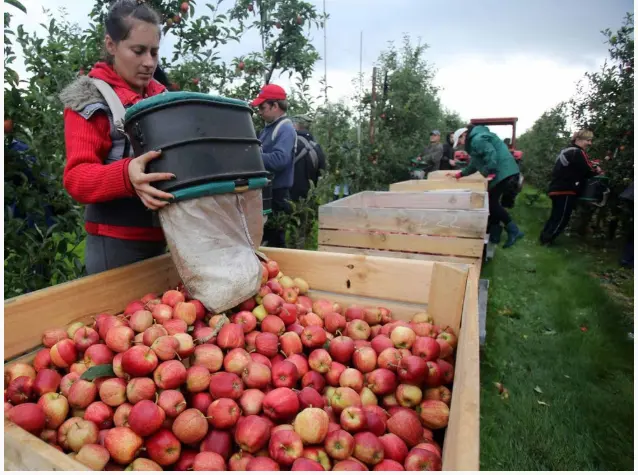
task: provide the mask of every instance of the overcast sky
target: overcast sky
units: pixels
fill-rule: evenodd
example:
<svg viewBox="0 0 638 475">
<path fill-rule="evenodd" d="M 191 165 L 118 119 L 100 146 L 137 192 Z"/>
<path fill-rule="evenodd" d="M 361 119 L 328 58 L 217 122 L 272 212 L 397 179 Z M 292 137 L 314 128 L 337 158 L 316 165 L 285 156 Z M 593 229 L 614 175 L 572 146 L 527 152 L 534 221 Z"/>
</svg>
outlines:
<svg viewBox="0 0 638 475">
<path fill-rule="evenodd" d="M 363 70 L 369 83 L 373 65 L 390 40 L 400 44 L 405 33 L 429 46 L 426 59 L 437 68 L 436 84 L 440 86 L 442 102 L 447 108 L 457 111 L 466 121 L 474 117 L 519 116 L 519 134 L 529 127 L 543 112 L 574 94 L 576 84 L 586 72 L 599 69 L 608 53 L 601 30 L 606 28 L 617 29 L 621 24 L 626 12 L 633 12 L 633 2 L 629 0 L 459 0 L 452 2 L 416 0 L 325 0 L 326 10 L 330 16 L 327 26 L 327 57 L 329 93 L 330 100 L 346 99 L 354 94 L 353 80 L 359 72 L 359 37 L 363 30 Z M 13 24 L 23 23 L 28 30 L 37 29 L 39 23 L 50 19 L 41 12 L 44 5 L 55 11 L 59 6 L 67 7 L 70 20 L 84 26 L 88 24 L 88 14 L 93 4 L 93 0 L 23 0 L 30 14 L 16 13 Z M 247 37 L 239 44 L 234 44 L 221 51 L 225 60 L 257 49 L 259 44 L 255 37 Z M 319 80 L 325 71 L 323 58 L 316 65 L 311 87 L 316 96 L 320 91 Z M 318 51 L 324 56 L 323 31 L 312 30 L 310 34 Z M 172 46 L 169 36 L 162 45 L 162 54 L 168 56 Z M 286 78 L 275 78 L 274 82 L 286 87 L 291 84 Z M 323 0 L 310 0 L 321 12 Z M 497 129 L 499 134 L 507 137 L 508 130 Z M 206 2 L 199 0 L 200 12 Z"/>
</svg>

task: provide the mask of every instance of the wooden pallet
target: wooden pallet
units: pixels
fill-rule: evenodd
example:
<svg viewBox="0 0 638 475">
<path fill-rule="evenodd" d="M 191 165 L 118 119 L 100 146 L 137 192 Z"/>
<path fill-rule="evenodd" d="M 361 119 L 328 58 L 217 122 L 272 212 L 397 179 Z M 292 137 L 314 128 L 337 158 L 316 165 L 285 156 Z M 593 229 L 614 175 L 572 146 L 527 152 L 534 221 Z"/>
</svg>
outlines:
<svg viewBox="0 0 638 475">
<path fill-rule="evenodd" d="M 433 192 L 363 192 L 319 207 L 319 227 L 318 244 L 321 251 L 403 258 L 417 260 L 438 261 L 476 265 L 480 272 L 484 248 L 484 238 L 488 215 L 487 193 L 449 190 Z"/>
<path fill-rule="evenodd" d="M 479 470 L 479 402 L 478 274 L 472 266 L 461 267 L 442 263 L 341 254 L 263 248 L 263 253 L 276 260 L 285 274 L 303 278 L 311 284 L 313 298 L 325 297 L 345 305 L 353 303 L 386 306 L 398 319 L 409 320 L 415 312 L 426 309 L 440 326 L 450 325 L 459 334 L 450 418 L 443 445 L 443 470 Z M 91 321 L 94 315 L 103 312 L 119 312 L 131 301 L 149 292 L 159 293 L 178 284 L 179 278 L 169 256 L 165 255 L 133 265 L 80 279 L 5 301 L 5 358 L 11 361 L 31 361 L 40 343 L 41 334 L 48 328 L 68 325 L 76 321 Z M 5 419 L 5 470 L 87 470 L 84 466 Z"/>
</svg>

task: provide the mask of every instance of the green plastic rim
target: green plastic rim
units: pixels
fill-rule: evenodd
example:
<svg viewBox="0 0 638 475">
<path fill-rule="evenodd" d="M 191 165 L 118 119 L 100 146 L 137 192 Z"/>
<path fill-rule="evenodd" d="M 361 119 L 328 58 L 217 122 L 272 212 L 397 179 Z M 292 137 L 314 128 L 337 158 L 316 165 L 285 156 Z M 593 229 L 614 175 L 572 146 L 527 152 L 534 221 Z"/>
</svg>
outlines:
<svg viewBox="0 0 638 475">
<path fill-rule="evenodd" d="M 236 99 L 215 95 L 201 93 L 183 92 L 166 92 L 143 100 L 127 109 L 124 121 L 128 122 L 137 116 L 168 105 L 176 102 L 187 103 L 208 103 L 217 105 L 239 107 L 249 111 L 253 110 L 249 106 L 247 102 Z"/>
<path fill-rule="evenodd" d="M 213 182 L 182 189 L 172 192 L 174 199 L 170 202 L 175 202 L 193 199 L 217 194 L 234 193 L 242 192 L 248 190 L 260 189 L 266 187 L 268 183 L 268 178 L 253 178 L 247 180 L 247 184 L 243 184 L 233 181 Z"/>
</svg>

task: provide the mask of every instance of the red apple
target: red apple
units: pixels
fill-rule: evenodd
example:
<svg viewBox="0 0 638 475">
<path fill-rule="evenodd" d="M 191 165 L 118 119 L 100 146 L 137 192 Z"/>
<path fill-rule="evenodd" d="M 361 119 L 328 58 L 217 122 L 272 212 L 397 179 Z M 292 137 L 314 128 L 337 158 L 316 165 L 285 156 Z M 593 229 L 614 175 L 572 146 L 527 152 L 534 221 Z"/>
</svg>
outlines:
<svg viewBox="0 0 638 475">
<path fill-rule="evenodd" d="M 68 398 L 69 405 L 73 408 L 85 409 L 91 403 L 96 399 L 98 391 L 95 383 L 85 380 L 79 379 L 70 387 Z M 124 397 L 122 402 L 126 401 Z"/>
<path fill-rule="evenodd" d="M 387 369 L 379 368 L 374 370 L 366 375 L 366 383 L 368 388 L 371 389 L 374 394 L 380 396 L 386 395 L 395 391 L 397 386 L 397 379 L 395 374 Z"/>
<path fill-rule="evenodd" d="M 355 351 L 352 358 L 355 368 L 363 373 L 367 373 L 373 371 L 377 366 L 377 352 L 373 348 L 369 347 L 363 347 L 356 350 Z"/>
<path fill-rule="evenodd" d="M 441 459 L 438 455 L 426 450 L 418 448 L 414 448 L 409 453 L 405 460 L 405 469 L 409 471 L 438 471 L 442 470 L 442 463 Z"/>
<path fill-rule="evenodd" d="M 239 399 L 244 389 L 244 385 L 239 376 L 231 373 L 221 372 L 217 372 L 211 376 L 211 380 L 209 388 L 209 392 L 213 397 L 213 399 L 217 399 L 225 397 L 235 400 Z M 247 369 L 251 366 L 248 364 Z M 270 380 L 270 375 L 267 379 Z"/>
<path fill-rule="evenodd" d="M 278 315 L 282 309 L 285 302 L 283 298 L 279 296 L 277 292 L 271 287 L 274 293 L 267 294 L 263 297 L 262 304 L 267 313 L 271 315 Z"/>
<path fill-rule="evenodd" d="M 106 448 L 97 444 L 85 444 L 79 451 L 75 457 L 76 461 L 81 463 L 94 471 L 103 471 L 110 458 L 110 454 Z"/>
<path fill-rule="evenodd" d="M 242 326 L 234 323 L 228 323 L 222 327 L 217 336 L 217 345 L 222 349 L 242 348 L 245 342 L 244 337 L 244 332 Z"/>
<path fill-rule="evenodd" d="M 346 430 L 351 433 L 363 430 L 366 428 L 367 421 L 366 414 L 361 407 L 352 406 L 346 408 L 341 412 L 340 419 L 341 426 Z"/>
<path fill-rule="evenodd" d="M 338 336 L 331 341 L 329 345 L 329 350 L 330 354 L 334 361 L 344 364 L 348 364 L 355 350 L 354 342 L 351 337 L 345 336 Z"/>
<path fill-rule="evenodd" d="M 405 471 L 404 467 L 399 463 L 393 460 L 386 459 L 374 466 L 373 471 Z"/>
<path fill-rule="evenodd" d="M 391 333 L 390 338 L 396 348 L 401 348 L 410 349 L 414 343 L 416 339 L 416 334 L 411 328 L 402 326 L 398 326 L 393 329 Z"/>
<path fill-rule="evenodd" d="M 434 387 L 439 386 L 442 382 L 442 374 L 440 369 L 437 363 L 432 361 L 426 361 L 426 368 L 427 366 L 424 383 L 429 387 Z"/>
<path fill-rule="evenodd" d="M 154 381 L 158 388 L 163 389 L 176 389 L 186 382 L 187 375 L 187 371 L 183 364 L 179 361 L 173 360 L 169 360 L 161 363 L 156 369 L 153 374 Z"/>
<path fill-rule="evenodd" d="M 289 388 L 284 387 L 273 390 L 266 394 L 266 396 L 263 401 L 263 411 L 266 416 L 273 420 L 287 420 L 299 412 L 300 403 L 296 393 Z"/>
<path fill-rule="evenodd" d="M 46 348 L 50 348 L 60 341 L 64 339 L 68 338 L 67 331 L 62 328 L 55 328 L 44 331 L 42 339 L 42 343 Z"/>
<path fill-rule="evenodd" d="M 6 413 L 8 418 L 14 423 L 29 432 L 35 435 L 39 435 L 45 427 L 46 421 L 45 413 L 40 405 L 32 403 L 24 403 L 13 407 Z"/>
<path fill-rule="evenodd" d="M 264 364 L 251 361 L 246 367 L 242 375 L 242 381 L 248 388 L 263 389 L 271 383 L 272 379 L 272 373 L 270 368 Z M 238 398 L 241 395 L 237 395 Z"/>
<path fill-rule="evenodd" d="M 153 372 L 158 367 L 158 360 L 157 356 L 152 349 L 144 345 L 139 345 L 131 348 L 124 353 L 122 359 L 122 368 L 124 372 L 132 377 L 140 377 L 145 376 Z"/>
<path fill-rule="evenodd" d="M 454 378 L 454 366 L 448 362 L 444 360 L 437 360 L 436 363 L 440 371 L 441 380 L 443 384 L 447 384 L 448 385 L 452 383 Z"/>
<path fill-rule="evenodd" d="M 426 443 L 420 443 L 415 446 L 415 448 L 418 448 L 430 451 L 430 452 L 434 453 L 440 457 L 442 457 L 441 449 L 440 448 L 436 442 L 428 442 Z"/>
<path fill-rule="evenodd" d="M 378 399 L 376 395 L 372 391 L 372 390 L 367 387 L 363 387 L 360 392 L 361 402 L 363 406 L 376 406 L 378 403 Z"/>
<path fill-rule="evenodd" d="M 332 468 L 331 460 L 324 448 L 320 446 L 311 446 L 305 448 L 302 457 L 306 458 L 319 463 L 323 467 L 325 471 L 330 471 Z"/>
<path fill-rule="evenodd" d="M 113 426 L 113 422 L 114 412 L 112 408 L 100 401 L 97 401 L 92 403 L 87 407 L 84 415 L 84 419 L 95 423 L 100 430 L 109 429 Z"/>
<path fill-rule="evenodd" d="M 80 378 L 79 373 L 71 372 L 62 377 L 60 384 L 60 392 L 67 398 L 70 389 L 74 382 Z"/>
<path fill-rule="evenodd" d="M 195 347 L 191 360 L 192 365 L 198 365 L 206 367 L 212 374 L 220 370 L 223 364 L 224 358 L 222 350 L 217 346 L 213 344 L 203 344 Z"/>
<path fill-rule="evenodd" d="M 235 434 L 235 440 L 242 450 L 254 454 L 264 447 L 268 441 L 270 436 L 270 424 L 265 418 L 254 415 L 249 415 L 237 423 L 237 428 Z"/>
<path fill-rule="evenodd" d="M 440 351 L 440 347 L 436 340 L 430 337 L 424 337 L 419 336 L 415 340 L 413 345 L 411 349 L 412 354 L 420 357 L 427 361 L 433 361 L 437 359 L 439 355 Z"/>
<path fill-rule="evenodd" d="M 364 406 L 363 410 L 366 416 L 366 430 L 371 432 L 378 436 L 385 434 L 387 427 L 387 418 L 385 414 L 380 414 L 376 411 L 371 410 L 374 408 L 378 408 L 378 406 Z"/>
<path fill-rule="evenodd" d="M 358 370 L 353 368 L 346 368 L 341 374 L 339 380 L 339 386 L 352 388 L 354 390 L 358 393 L 362 390 L 364 383 L 364 377 L 362 373 Z"/>
<path fill-rule="evenodd" d="M 421 441 L 423 432 L 418 415 L 413 411 L 404 410 L 397 412 L 388 420 L 387 425 L 389 431 L 402 439 L 409 447 L 413 447 Z"/>
<path fill-rule="evenodd" d="M 165 412 L 166 417 L 171 418 L 175 418 L 185 410 L 187 406 L 185 399 L 182 393 L 176 390 L 165 390 L 160 393 L 157 403 L 160 408 Z"/>
<path fill-rule="evenodd" d="M 262 409 L 263 401 L 265 394 L 261 391 L 257 389 L 246 389 L 239 400 L 239 404 L 241 408 L 244 415 L 256 415 L 260 413 Z"/>
<path fill-rule="evenodd" d="M 293 426 L 295 431 L 306 445 L 311 444 L 318 444 L 322 443 L 328 434 L 329 416 L 323 409 L 317 408 L 307 408 L 298 413 L 294 420 Z"/>
<path fill-rule="evenodd" d="M 270 359 L 262 354 L 253 352 L 254 353 L 250 353 L 250 357 L 252 362 L 254 362 L 262 364 L 266 366 L 270 369 L 272 369 L 272 363 Z M 242 374 L 243 376 L 243 371 Z"/>
<path fill-rule="evenodd" d="M 303 378 L 310 369 L 308 363 L 307 359 L 302 355 L 298 354 L 295 354 L 288 357 L 287 360 L 293 363 L 297 368 L 300 377 Z"/>
<path fill-rule="evenodd" d="M 161 361 L 165 361 L 174 359 L 177 355 L 177 351 L 179 347 L 179 342 L 174 336 L 170 335 L 161 336 L 155 340 L 151 346 L 151 348 L 157 357 Z"/>
<path fill-rule="evenodd" d="M 213 398 L 209 392 L 203 392 L 199 393 L 193 394 L 189 397 L 189 406 L 193 408 L 198 409 L 200 412 L 205 413 L 210 405 L 213 401 Z M 186 409 L 187 403 L 183 401 L 183 405 L 178 407 L 181 413 Z"/>
<path fill-rule="evenodd" d="M 199 446 L 199 450 L 202 452 L 212 452 L 220 454 L 225 461 L 230 457 L 232 446 L 232 437 L 229 431 L 210 430 Z"/>
<path fill-rule="evenodd" d="M 347 323 L 345 334 L 355 340 L 367 340 L 370 336 L 371 330 L 369 325 L 363 320 L 356 319 L 351 321 Z"/>
<path fill-rule="evenodd" d="M 69 412 L 69 403 L 65 396 L 55 393 L 46 393 L 41 396 L 38 401 L 38 406 L 40 407 L 44 414 L 46 426 L 49 429 L 58 429 L 60 426 L 66 419 Z M 15 406 L 15 408 L 30 404 L 30 403 Z"/>
<path fill-rule="evenodd" d="M 129 415 L 128 419 L 129 427 L 136 433 L 142 437 L 148 437 L 160 429 L 165 419 L 165 411 L 159 406 L 153 402 L 148 400 L 142 400 L 134 405 Z"/>
<path fill-rule="evenodd" d="M 453 330 L 448 326 L 443 331 L 439 333 L 437 337 L 436 336 L 437 341 L 443 340 L 447 342 L 452 348 L 452 349 L 456 349 L 458 341 L 457 337 Z"/>
<path fill-rule="evenodd" d="M 321 394 L 326 385 L 326 381 L 322 375 L 315 371 L 310 371 L 306 373 L 302 379 L 302 388 L 310 387 L 314 389 Z"/>
<path fill-rule="evenodd" d="M 326 381 L 329 385 L 334 386 L 339 386 L 339 382 L 341 374 L 345 371 L 346 367 L 342 364 L 336 361 L 333 361 L 330 367 L 330 369 L 325 375 Z"/>
<path fill-rule="evenodd" d="M 102 402 L 112 407 L 117 407 L 124 403 L 127 399 L 126 394 L 127 384 L 125 380 L 121 378 L 110 378 L 101 384 L 99 391 L 99 395 Z M 71 388 L 73 391 L 73 387 L 81 380 L 73 384 Z"/>
<path fill-rule="evenodd" d="M 233 427 L 237 422 L 241 413 L 238 405 L 234 400 L 227 398 L 220 398 L 222 399 L 215 400 L 207 409 L 208 422 L 211 427 L 218 429 L 228 429 Z"/>
<path fill-rule="evenodd" d="M 303 457 L 299 457 L 301 458 L 296 459 L 291 468 L 291 471 L 325 471 L 324 467 L 318 462 Z"/>
<path fill-rule="evenodd" d="M 261 323 L 261 331 L 274 334 L 281 337 L 285 331 L 285 324 L 282 319 L 277 316 L 273 315 L 267 315 Z"/>
<path fill-rule="evenodd" d="M 355 442 L 354 443 L 354 438 L 351 434 L 344 430 L 337 430 L 328 434 L 325 440 L 325 447 L 329 456 L 336 460 L 345 460 L 353 454 Z"/>
<path fill-rule="evenodd" d="M 255 330 L 257 324 L 257 320 L 255 316 L 251 312 L 247 310 L 242 310 L 233 316 L 231 320 L 234 324 L 240 325 L 244 333 L 247 334 Z"/>
<path fill-rule="evenodd" d="M 320 348 L 312 351 L 309 356 L 308 361 L 310 368 L 319 373 L 324 374 L 328 372 L 332 363 L 332 359 L 329 353 L 324 348 Z"/>
<path fill-rule="evenodd" d="M 312 325 L 305 328 L 301 335 L 301 339 L 304 346 L 311 349 L 322 347 L 326 343 L 327 339 L 326 333 L 324 329 L 316 325 Z"/>
<path fill-rule="evenodd" d="M 382 316 L 380 308 L 375 308 L 371 307 L 364 310 L 363 320 L 370 325 L 376 325 L 380 324 L 382 320 Z"/>
<path fill-rule="evenodd" d="M 303 351 L 303 346 L 300 337 L 296 333 L 292 332 L 287 332 L 280 336 L 279 340 L 279 344 L 283 353 L 288 357 L 294 354 L 301 354 Z"/>
<path fill-rule="evenodd" d="M 78 452 L 84 445 L 97 443 L 99 430 L 96 424 L 90 421 L 84 420 L 78 417 L 72 417 L 63 423 L 58 430 L 58 443 L 63 449 L 75 452 Z"/>
<path fill-rule="evenodd" d="M 33 368 L 37 373 L 43 369 L 54 369 L 55 367 L 51 360 L 50 355 L 50 348 L 44 348 L 39 350 L 34 358 L 33 363 Z"/>
<path fill-rule="evenodd" d="M 117 407 L 115 411 L 113 419 L 115 427 L 128 427 L 128 418 L 133 407 L 130 403 L 125 403 Z"/>
<path fill-rule="evenodd" d="M 268 272 L 268 278 L 270 279 L 274 279 L 279 274 L 280 270 L 279 266 L 277 262 L 273 260 L 270 260 L 265 263 L 265 267 Z"/>
<path fill-rule="evenodd" d="M 409 357 L 401 359 L 397 373 L 401 382 L 416 385 L 422 385 L 425 380 L 428 369 L 428 366 L 426 361 L 420 357 L 416 356 L 409 356 Z"/>
<path fill-rule="evenodd" d="M 272 434 L 269 443 L 269 455 L 274 461 L 282 465 L 289 466 L 298 458 L 303 454 L 303 443 L 301 438 L 296 432 L 288 430 L 281 430 Z"/>
<path fill-rule="evenodd" d="M 84 352 L 91 346 L 98 343 L 100 337 L 97 331 L 89 327 L 84 326 L 75 332 L 73 339 L 78 352 Z"/>
<path fill-rule="evenodd" d="M 228 468 L 232 471 L 245 471 L 248 464 L 254 457 L 250 454 L 239 451 L 231 456 L 229 460 Z"/>
<path fill-rule="evenodd" d="M 250 460 L 246 466 L 246 471 L 279 471 L 280 469 L 279 465 L 273 460 L 267 457 L 263 456 L 257 456 Z"/>
<path fill-rule="evenodd" d="M 436 429 L 441 429 L 447 426 L 449 417 L 449 407 L 444 402 L 435 400 L 425 400 L 420 403 L 417 409 L 421 422 L 424 427 L 435 430 Z"/>
<path fill-rule="evenodd" d="M 226 464 L 224 459 L 218 454 L 214 452 L 201 452 L 196 455 L 192 466 L 192 470 L 197 471 L 226 471 Z"/>
<path fill-rule="evenodd" d="M 332 469 L 332 471 L 368 471 L 367 467 L 360 462 L 353 458 L 348 459 L 340 461 L 336 463 Z"/>
<path fill-rule="evenodd" d="M 51 362 L 60 368 L 67 368 L 77 360 L 77 352 L 74 341 L 68 338 L 59 341 L 52 346 L 50 352 Z"/>
<path fill-rule="evenodd" d="M 381 435 L 379 438 L 384 448 L 384 454 L 386 460 L 390 459 L 399 463 L 403 463 L 408 453 L 408 448 L 405 442 L 398 436 L 392 433 Z"/>
<path fill-rule="evenodd" d="M 382 443 L 377 436 L 370 432 L 361 432 L 354 435 L 355 440 L 354 457 L 366 464 L 373 465 L 382 461 L 384 457 L 384 451 Z"/>
<path fill-rule="evenodd" d="M 310 407 L 323 408 L 325 404 L 323 398 L 319 392 L 311 387 L 304 387 L 298 394 L 298 398 L 300 403 L 300 407 L 303 409 Z"/>
<path fill-rule="evenodd" d="M 186 449 L 181 451 L 180 457 L 173 468 L 176 471 L 187 471 L 192 470 L 193 463 L 195 458 L 200 451 Z"/>
<path fill-rule="evenodd" d="M 256 351 L 261 354 L 269 358 L 274 357 L 279 351 L 279 339 L 277 335 L 271 333 L 263 332 L 255 338 Z"/>
<path fill-rule="evenodd" d="M 152 345 L 157 338 L 168 335 L 168 332 L 162 325 L 156 324 L 153 325 L 143 332 L 143 339 L 142 337 L 143 344 L 149 347 Z"/>
<path fill-rule="evenodd" d="M 334 392 L 334 393 L 330 399 L 330 405 L 335 413 L 335 414 L 340 415 L 341 411 L 350 406 L 361 406 L 361 402 L 359 394 L 351 388 L 347 388 L 339 387 Z"/>
<path fill-rule="evenodd" d="M 183 444 L 194 444 L 203 440 L 208 431 L 209 424 L 204 414 L 197 409 L 191 408 L 192 409 L 187 409 L 176 417 L 172 426 L 172 432 Z"/>
<path fill-rule="evenodd" d="M 170 431 L 166 429 L 161 429 L 146 440 L 145 446 L 147 455 L 156 463 L 163 467 L 169 466 L 175 463 L 179 460 L 181 452 L 181 445 L 179 439 Z"/>
<path fill-rule="evenodd" d="M 291 361 L 284 360 L 277 364 L 273 365 L 272 372 L 272 382 L 275 388 L 283 387 L 294 388 L 299 378 L 297 367 Z"/>
<path fill-rule="evenodd" d="M 31 387 L 29 388 L 37 397 L 49 392 L 57 392 L 61 381 L 61 375 L 56 371 L 47 368 L 39 370 L 34 380 L 25 376 L 21 381 L 31 382 Z M 15 381 L 9 385 L 9 387 L 16 382 Z"/>
<path fill-rule="evenodd" d="M 428 400 L 437 400 L 441 401 L 450 406 L 451 402 L 451 391 L 447 387 L 443 386 L 438 386 L 438 387 L 426 389 L 423 394 L 423 399 Z"/>
</svg>

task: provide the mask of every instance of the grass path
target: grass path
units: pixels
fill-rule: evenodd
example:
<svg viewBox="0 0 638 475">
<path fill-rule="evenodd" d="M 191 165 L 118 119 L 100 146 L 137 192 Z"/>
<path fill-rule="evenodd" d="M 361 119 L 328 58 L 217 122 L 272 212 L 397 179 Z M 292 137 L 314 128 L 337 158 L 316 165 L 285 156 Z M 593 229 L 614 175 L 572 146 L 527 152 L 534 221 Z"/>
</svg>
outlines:
<svg viewBox="0 0 638 475">
<path fill-rule="evenodd" d="M 483 277 L 490 279 L 486 345 L 481 360 L 481 470 L 633 470 L 633 446 L 633 342 L 626 334 L 633 329 L 633 272 L 618 270 L 616 257 L 578 243 L 575 238 L 562 237 L 555 248 L 540 247 L 537 242 L 539 232 L 549 212 L 549 202 L 545 198 L 530 206 L 523 194 L 518 198 L 514 216 L 527 236 L 510 250 L 498 249 L 494 259 L 484 267 Z M 502 383 L 509 397 L 500 394 L 494 382 Z"/>
</svg>

